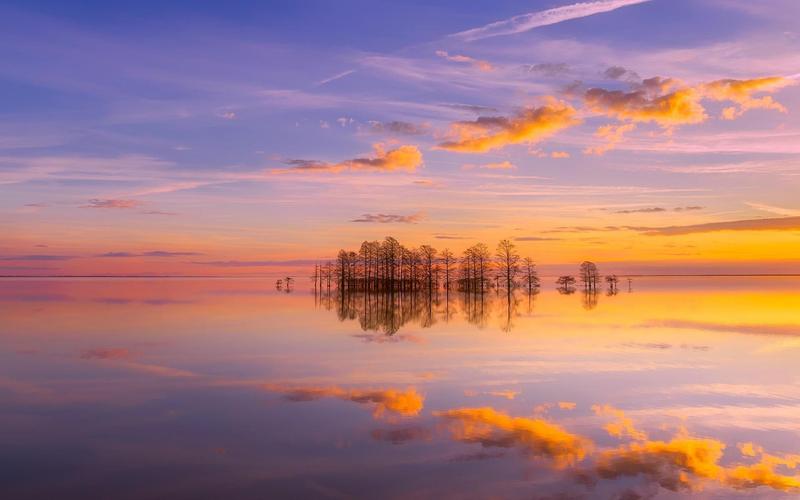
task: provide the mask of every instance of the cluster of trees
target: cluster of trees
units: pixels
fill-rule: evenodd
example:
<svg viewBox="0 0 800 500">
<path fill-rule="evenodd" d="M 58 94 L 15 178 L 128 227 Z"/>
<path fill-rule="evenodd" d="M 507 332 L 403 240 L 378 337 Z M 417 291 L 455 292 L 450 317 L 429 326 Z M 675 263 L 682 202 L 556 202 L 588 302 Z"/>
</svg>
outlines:
<svg viewBox="0 0 800 500">
<path fill-rule="evenodd" d="M 335 261 L 316 265 L 312 278 L 315 290 L 331 292 L 331 286 L 342 292 L 375 292 L 426 293 L 431 297 L 443 289 L 448 295 L 451 290 L 473 294 L 483 294 L 493 289 L 498 293 L 503 290 L 510 299 L 514 290 L 522 288 L 529 294 L 535 293 L 541 285 L 534 261 L 528 257 L 522 258 L 513 242 L 507 239 L 500 241 L 493 252 L 483 243 L 475 244 L 457 255 L 447 249 L 440 251 L 426 244 L 414 249 L 402 245 L 394 237 L 387 237 L 382 241 L 364 241 L 358 251 L 340 250 Z M 586 260 L 579 265 L 577 278 L 572 275 L 561 276 L 555 281 L 561 293 L 574 293 L 578 282 L 582 283 L 585 294 L 596 294 L 601 282 L 601 275 L 596 264 Z M 609 275 L 604 277 L 609 293 L 617 293 L 618 279 L 616 275 Z"/>
<path fill-rule="evenodd" d="M 443 289 L 448 293 L 453 289 L 469 293 L 484 293 L 491 289 L 504 290 L 510 295 L 515 288 L 523 287 L 528 293 L 532 293 L 541 285 L 535 264 L 531 258 L 522 259 L 511 240 L 501 240 L 493 254 L 483 242 L 468 248 L 458 257 L 448 249 L 440 251 L 426 244 L 414 249 L 401 244 L 394 238 L 388 237 L 381 241 L 364 241 L 358 251 L 340 250 L 335 261 L 316 266 L 313 278 L 315 290 L 330 290 L 332 282 L 340 291 L 435 293 Z"/>
</svg>

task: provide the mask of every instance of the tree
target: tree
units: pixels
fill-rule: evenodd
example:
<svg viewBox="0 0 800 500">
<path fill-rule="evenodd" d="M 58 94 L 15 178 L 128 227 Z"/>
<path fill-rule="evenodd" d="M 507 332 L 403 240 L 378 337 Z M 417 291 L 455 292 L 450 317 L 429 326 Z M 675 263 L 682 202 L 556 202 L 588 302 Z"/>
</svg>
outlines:
<svg viewBox="0 0 800 500">
<path fill-rule="evenodd" d="M 565 275 L 561 276 L 556 280 L 556 284 L 560 286 L 569 286 L 574 285 L 576 281 L 575 277 L 568 275 Z"/>
<path fill-rule="evenodd" d="M 514 244 L 509 239 L 504 239 L 497 245 L 496 256 L 501 278 L 506 289 L 507 296 L 510 296 L 515 286 L 515 281 L 516 277 L 519 272 L 519 263 L 520 257 Z"/>
<path fill-rule="evenodd" d="M 524 278 L 524 282 L 527 288 L 529 295 L 533 293 L 533 290 L 540 287 L 540 282 L 534 261 L 529 257 L 524 257 L 522 265 L 522 270 Z"/>
<path fill-rule="evenodd" d="M 424 269 L 424 277 L 427 282 L 428 293 L 432 295 L 433 287 L 433 281 L 435 272 L 437 251 L 428 245 L 422 245 L 419 250 L 420 256 L 421 256 Z"/>
<path fill-rule="evenodd" d="M 591 290 L 596 290 L 600 275 L 596 265 L 592 262 L 588 261 L 584 261 L 579 268 L 579 274 L 580 278 L 583 283 L 585 288 Z"/>
<path fill-rule="evenodd" d="M 444 284 L 447 296 L 449 294 L 451 279 L 451 268 L 454 261 L 454 256 L 449 249 L 444 249 L 441 254 L 441 261 L 444 266 L 445 280 Z"/>
<path fill-rule="evenodd" d="M 488 247 L 482 243 L 478 243 L 472 247 L 472 251 L 471 253 L 474 260 L 473 267 L 477 284 L 477 289 L 481 294 L 486 290 L 487 274 L 490 258 L 490 253 Z"/>
<path fill-rule="evenodd" d="M 564 275 L 559 277 L 556 281 L 558 288 L 559 293 L 566 294 L 570 294 L 575 292 L 574 286 L 576 282 L 575 276 Z"/>
<path fill-rule="evenodd" d="M 607 275 L 605 278 L 608 287 L 608 291 L 610 295 L 616 294 L 618 290 L 618 279 L 616 275 Z"/>
</svg>

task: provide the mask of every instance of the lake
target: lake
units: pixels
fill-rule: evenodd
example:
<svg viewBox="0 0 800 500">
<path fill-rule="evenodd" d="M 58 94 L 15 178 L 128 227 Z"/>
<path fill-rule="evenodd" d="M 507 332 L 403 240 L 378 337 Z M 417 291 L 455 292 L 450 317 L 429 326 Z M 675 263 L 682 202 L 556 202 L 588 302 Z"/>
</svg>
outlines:
<svg viewBox="0 0 800 500">
<path fill-rule="evenodd" d="M 316 294 L 300 281 L 289 294 L 267 279 L 2 279 L 0 285 L 0 497 L 11 499 L 112 498 L 116 499 L 417 498 L 637 499 L 642 498 L 798 498 L 800 481 L 800 278 L 755 277 L 673 278 L 643 277 L 620 281 L 618 294 L 561 293 L 547 277 L 539 294 L 466 296 L 332 294 Z"/>
</svg>

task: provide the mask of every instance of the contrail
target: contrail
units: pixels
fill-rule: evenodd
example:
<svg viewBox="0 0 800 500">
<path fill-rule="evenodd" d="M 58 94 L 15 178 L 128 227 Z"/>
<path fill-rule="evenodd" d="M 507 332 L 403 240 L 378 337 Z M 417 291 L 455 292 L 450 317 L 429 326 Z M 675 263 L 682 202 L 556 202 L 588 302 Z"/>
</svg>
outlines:
<svg viewBox="0 0 800 500">
<path fill-rule="evenodd" d="M 319 81 L 315 84 L 318 86 L 324 85 L 339 79 L 347 76 L 355 72 L 355 70 L 348 70 L 343 72 L 342 72 L 322 80 Z"/>
<path fill-rule="evenodd" d="M 597 0 L 597 1 L 577 3 L 541 11 L 518 15 L 506 20 L 498 21 L 481 27 L 468 30 L 451 35 L 453 37 L 461 38 L 470 41 L 496 36 L 516 34 L 540 27 L 611 11 L 627 6 L 648 2 L 651 0 Z"/>
</svg>

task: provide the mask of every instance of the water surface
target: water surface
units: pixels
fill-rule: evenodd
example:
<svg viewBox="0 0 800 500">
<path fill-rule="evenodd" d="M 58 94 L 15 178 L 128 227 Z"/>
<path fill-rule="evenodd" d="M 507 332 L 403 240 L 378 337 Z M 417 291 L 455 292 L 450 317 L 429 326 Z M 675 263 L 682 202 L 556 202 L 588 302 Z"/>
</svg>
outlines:
<svg viewBox="0 0 800 500">
<path fill-rule="evenodd" d="M 314 295 L 302 282 L 289 294 L 260 279 L 4 279 L 0 285 L 0 497 L 16 498 L 541 498 L 797 498 L 800 488 L 800 362 L 800 278 L 638 278 L 614 295 L 561 294 L 547 283 L 539 294 L 517 293 L 510 304 L 503 295 L 433 297 L 417 296 Z"/>
</svg>

